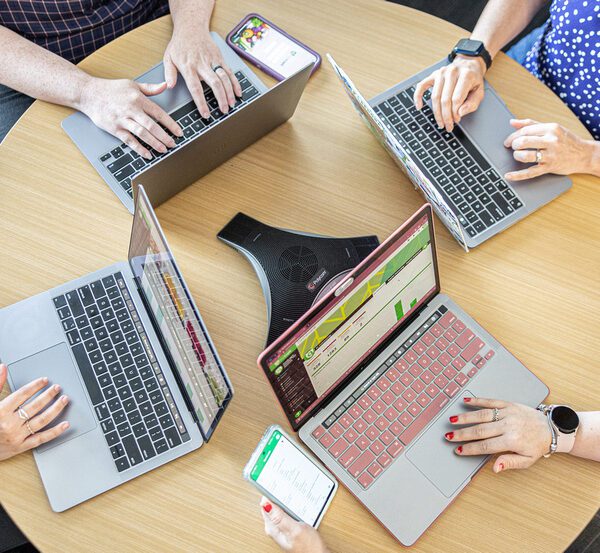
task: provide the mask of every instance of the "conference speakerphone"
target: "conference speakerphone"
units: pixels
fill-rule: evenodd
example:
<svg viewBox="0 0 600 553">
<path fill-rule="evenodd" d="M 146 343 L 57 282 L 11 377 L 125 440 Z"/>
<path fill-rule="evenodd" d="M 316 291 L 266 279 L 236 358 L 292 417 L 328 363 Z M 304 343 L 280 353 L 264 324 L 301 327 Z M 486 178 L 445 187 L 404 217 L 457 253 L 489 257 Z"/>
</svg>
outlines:
<svg viewBox="0 0 600 553">
<path fill-rule="evenodd" d="M 267 345 L 273 342 L 315 303 L 335 286 L 379 245 L 377 236 L 368 236 L 345 238 L 335 238 L 269 226 L 242 213 L 238 213 L 218 234 L 218 238 L 237 250 L 249 260 L 257 274 L 266 300 L 268 317 Z"/>
</svg>

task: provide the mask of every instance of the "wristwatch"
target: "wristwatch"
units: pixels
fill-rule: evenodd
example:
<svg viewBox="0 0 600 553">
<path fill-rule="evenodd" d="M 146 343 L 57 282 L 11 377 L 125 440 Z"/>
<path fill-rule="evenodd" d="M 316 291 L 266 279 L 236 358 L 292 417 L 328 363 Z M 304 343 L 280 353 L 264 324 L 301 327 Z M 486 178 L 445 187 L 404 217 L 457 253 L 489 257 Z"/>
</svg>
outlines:
<svg viewBox="0 0 600 553">
<path fill-rule="evenodd" d="M 452 51 L 448 56 L 448 60 L 452 62 L 458 54 L 471 57 L 481 57 L 485 63 L 487 69 L 489 69 L 492 63 L 492 59 L 491 56 L 481 41 L 469 39 L 460 39 Z"/>
<path fill-rule="evenodd" d="M 573 448 L 579 424 L 579 418 L 576 412 L 570 407 L 563 405 L 550 405 L 540 404 L 537 409 L 546 415 L 552 438 L 548 453 L 543 456 L 547 458 L 555 452 L 562 453 L 569 453 Z"/>
</svg>

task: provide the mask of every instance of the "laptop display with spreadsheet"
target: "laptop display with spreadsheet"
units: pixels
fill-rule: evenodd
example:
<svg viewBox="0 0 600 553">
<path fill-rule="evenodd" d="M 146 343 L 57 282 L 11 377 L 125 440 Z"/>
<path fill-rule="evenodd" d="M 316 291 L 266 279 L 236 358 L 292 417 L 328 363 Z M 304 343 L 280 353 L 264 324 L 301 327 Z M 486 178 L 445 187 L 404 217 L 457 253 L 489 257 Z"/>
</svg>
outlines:
<svg viewBox="0 0 600 553">
<path fill-rule="evenodd" d="M 361 264 L 353 274 L 350 286 L 338 297 L 330 296 L 307 322 L 266 358 L 264 368 L 288 419 L 295 430 L 318 408 L 320 404 L 357 370 L 368 356 L 374 351 L 424 303 L 439 291 L 431 225 L 428 216 L 424 215 L 398 240 L 376 250 L 377 255 L 368 257 L 368 264 Z"/>
<path fill-rule="evenodd" d="M 231 398 L 231 391 L 222 366 L 191 296 L 161 231 L 145 194 L 139 194 L 136 199 L 138 203 L 133 224 L 129 253 L 129 259 L 138 287 L 170 358 L 181 386 L 183 395 L 188 402 L 205 438 L 209 438 Z"/>
</svg>

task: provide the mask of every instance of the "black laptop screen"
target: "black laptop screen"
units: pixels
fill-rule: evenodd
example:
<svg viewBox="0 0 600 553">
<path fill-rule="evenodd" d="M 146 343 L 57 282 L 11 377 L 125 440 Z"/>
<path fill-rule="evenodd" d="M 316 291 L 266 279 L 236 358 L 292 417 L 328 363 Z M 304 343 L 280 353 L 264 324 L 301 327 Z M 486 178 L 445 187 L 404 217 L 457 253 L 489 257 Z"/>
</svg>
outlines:
<svg viewBox="0 0 600 553">
<path fill-rule="evenodd" d="M 348 293 L 341 296 L 342 301 L 331 301 L 331 308 L 324 307 L 318 316 L 302 327 L 271 355 L 266 358 L 263 367 L 290 421 L 296 428 L 324 397 L 332 393 L 341 382 L 424 302 L 437 290 L 437 274 L 432 241 L 432 230 L 429 217 L 425 214 L 401 234 L 356 277 Z"/>
<path fill-rule="evenodd" d="M 159 226 L 153 211 L 144 193 L 138 192 L 130 245 L 129 258 L 140 292 L 144 297 L 149 312 L 177 371 L 184 394 L 188 397 L 199 422 L 203 435 L 209 437 L 231 396 L 231 391 L 213 346 Z"/>
</svg>

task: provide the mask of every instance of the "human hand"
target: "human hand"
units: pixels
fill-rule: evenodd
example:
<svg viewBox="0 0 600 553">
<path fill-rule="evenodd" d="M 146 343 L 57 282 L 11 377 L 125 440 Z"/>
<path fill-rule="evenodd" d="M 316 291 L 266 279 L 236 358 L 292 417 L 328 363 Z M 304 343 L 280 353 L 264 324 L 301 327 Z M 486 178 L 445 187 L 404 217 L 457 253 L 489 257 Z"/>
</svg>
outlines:
<svg viewBox="0 0 600 553">
<path fill-rule="evenodd" d="M 262 508 L 261 511 L 265 525 L 265 533 L 273 539 L 284 551 L 292 553 L 327 553 L 328 551 L 317 530 L 303 522 L 299 522 L 293 519 L 279 507 L 271 503 L 263 496 L 260 503 Z"/>
<path fill-rule="evenodd" d="M 148 149 L 141 144 L 138 139 L 142 140 L 156 151 L 162 153 L 175 146 L 174 140 L 162 127 L 167 128 L 174 136 L 182 136 L 182 131 L 178 124 L 159 106 L 147 97 L 156 95 L 166 90 L 166 83 L 155 84 L 139 83 L 129 80 L 115 80 L 91 78 L 82 92 L 80 109 L 99 127 L 117 137 L 144 158 L 151 160 L 152 156 Z"/>
<path fill-rule="evenodd" d="M 535 409 L 524 405 L 497 400 L 466 397 L 464 401 L 466 405 L 483 408 L 478 410 L 450 417 L 450 422 L 458 427 L 465 425 L 469 426 L 446 433 L 445 438 L 451 442 L 467 442 L 454 449 L 458 455 L 482 455 L 502 453 L 494 462 L 493 469 L 496 473 L 504 470 L 528 468 L 548 452 L 552 437 L 545 414 Z M 498 409 L 498 421 L 493 422 L 494 408 Z"/>
<path fill-rule="evenodd" d="M 580 138 L 562 126 L 555 123 L 540 123 L 531 119 L 511 119 L 510 123 L 517 130 L 508 136 L 504 142 L 504 146 L 513 149 L 513 156 L 515 160 L 526 163 L 536 163 L 536 150 L 541 151 L 541 162 L 522 170 L 506 173 L 505 178 L 509 180 L 524 180 L 548 173 L 564 175 L 583 172 L 591 172 L 590 161 L 590 142 Z"/>
<path fill-rule="evenodd" d="M 205 82 L 212 89 L 221 112 L 228 113 L 229 109 L 235 105 L 236 98 L 242 95 L 241 87 L 233 72 L 225 62 L 220 50 L 215 43 L 207 30 L 203 31 L 198 29 L 191 20 L 190 24 L 176 25 L 171 40 L 166 49 L 164 56 L 165 79 L 169 88 L 173 88 L 176 84 L 178 71 L 182 74 L 187 86 L 202 117 L 206 119 L 210 118 L 210 109 L 207 105 L 201 81 Z M 215 72 L 212 68 L 216 66 L 221 66 Z"/>
<path fill-rule="evenodd" d="M 415 107 L 420 110 L 423 106 L 423 95 L 427 89 L 432 88 L 431 97 L 432 109 L 439 128 L 445 128 L 447 132 L 451 132 L 455 124 L 459 123 L 461 118 L 477 109 L 484 97 L 484 75 L 486 71 L 486 64 L 481 58 L 465 57 L 459 55 L 448 65 L 436 70 L 429 76 L 418 83 L 415 89 L 414 98 Z"/>
<path fill-rule="evenodd" d="M 63 395 L 49 407 L 50 402 L 60 393 L 60 386 L 53 385 L 27 404 L 22 405 L 48 384 L 48 378 L 39 378 L 7 396 L 4 400 L 0 401 L 0 461 L 37 447 L 58 437 L 69 428 L 69 423 L 65 421 L 48 430 L 41 431 L 59 415 L 69 402 L 69 398 Z M 7 367 L 0 363 L 0 391 L 2 391 L 7 379 Z M 21 418 L 19 414 L 19 407 L 29 417 L 28 421 Z M 27 427 L 27 421 L 31 430 Z"/>
</svg>

